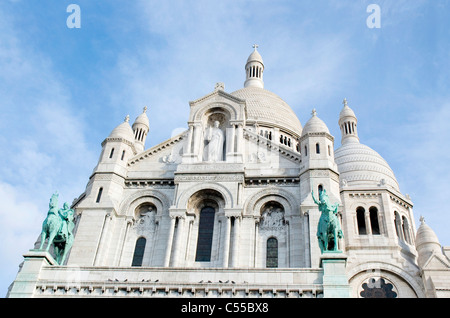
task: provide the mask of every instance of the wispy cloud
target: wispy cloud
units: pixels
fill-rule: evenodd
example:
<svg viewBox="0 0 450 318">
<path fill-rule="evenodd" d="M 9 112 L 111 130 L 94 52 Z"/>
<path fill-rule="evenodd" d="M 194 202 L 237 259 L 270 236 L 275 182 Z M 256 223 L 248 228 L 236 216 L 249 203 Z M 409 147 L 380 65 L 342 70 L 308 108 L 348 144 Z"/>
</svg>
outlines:
<svg viewBox="0 0 450 318">
<path fill-rule="evenodd" d="M 86 141 L 86 126 L 71 101 L 71 92 L 60 83 L 58 73 L 54 70 L 51 60 L 39 50 L 23 40 L 18 32 L 21 28 L 0 10 L 0 83 L 1 100 L 0 109 L 3 115 L 0 127 L 0 148 L 3 152 L 0 161 L 0 195 L 2 202 L 0 209 L 1 239 L 0 252 L 8 261 L 1 262 L 0 267 L 2 289 L 13 281 L 22 254 L 32 247 L 40 232 L 40 228 L 48 209 L 48 200 L 54 190 L 59 190 L 62 200 L 70 202 L 84 190 L 86 179 L 93 167 L 98 154 L 90 150 Z M 0 294 L 5 294 L 7 290 L 1 290 Z M 85 161 L 86 167 L 79 164 Z"/>
</svg>

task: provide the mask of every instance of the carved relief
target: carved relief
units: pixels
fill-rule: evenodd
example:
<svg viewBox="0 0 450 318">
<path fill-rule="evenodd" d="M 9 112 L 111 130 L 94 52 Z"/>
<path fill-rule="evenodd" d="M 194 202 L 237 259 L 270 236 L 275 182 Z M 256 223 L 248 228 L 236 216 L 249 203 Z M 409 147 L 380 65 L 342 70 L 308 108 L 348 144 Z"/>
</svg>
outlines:
<svg viewBox="0 0 450 318">
<path fill-rule="evenodd" d="M 281 205 L 276 202 L 269 202 L 264 205 L 262 212 L 260 224 L 260 231 L 273 231 L 284 230 L 286 223 L 284 216 L 284 209 Z"/>
</svg>

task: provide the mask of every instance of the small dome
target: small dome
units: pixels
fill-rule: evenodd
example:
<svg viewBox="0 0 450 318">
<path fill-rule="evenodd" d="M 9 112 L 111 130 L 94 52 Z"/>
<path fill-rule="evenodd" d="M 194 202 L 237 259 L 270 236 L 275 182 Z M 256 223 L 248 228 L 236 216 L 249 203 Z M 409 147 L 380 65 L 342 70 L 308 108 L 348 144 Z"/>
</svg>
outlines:
<svg viewBox="0 0 450 318">
<path fill-rule="evenodd" d="M 420 266 L 423 266 L 429 258 L 433 253 L 441 253 L 441 246 L 437 237 L 435 233 L 431 228 L 431 227 L 426 224 L 423 217 L 420 218 L 421 224 L 417 231 L 415 243 L 418 254 L 418 261 Z"/>
<path fill-rule="evenodd" d="M 273 127 L 275 126 L 281 128 L 289 129 L 291 132 L 300 136 L 302 131 L 302 126 L 298 118 L 289 105 L 276 94 L 262 88 L 249 86 L 236 91 L 230 94 L 246 101 L 247 113 L 247 119 L 250 121 L 254 121 L 261 125 L 267 125 Z"/>
<path fill-rule="evenodd" d="M 319 133 L 324 132 L 330 134 L 329 130 L 326 124 L 318 117 L 316 112 L 315 109 L 312 112 L 312 116 L 310 120 L 307 122 L 303 128 L 302 132 L 302 136 L 307 134 L 308 133 Z"/>
<path fill-rule="evenodd" d="M 356 120 L 356 116 L 353 110 L 348 106 L 347 101 L 345 98 L 343 103 L 344 105 L 344 106 L 340 113 L 339 118 L 350 117 L 355 117 Z"/>
<path fill-rule="evenodd" d="M 264 65 L 263 60 L 260 54 L 255 47 L 254 51 L 251 53 L 247 60 L 247 63 L 252 62 L 259 62 Z"/>
<path fill-rule="evenodd" d="M 424 221 L 423 217 L 421 217 L 421 224 L 418 230 L 417 231 L 415 244 L 417 249 L 423 245 L 426 244 L 430 244 L 439 246 L 439 251 L 440 249 L 440 244 L 438 238 L 433 230 Z"/>
<path fill-rule="evenodd" d="M 129 123 L 129 117 L 128 114 L 123 123 L 122 123 L 115 128 L 113 130 L 110 134 L 108 138 L 122 138 L 128 140 L 126 141 L 134 142 L 134 135 L 131 127 Z"/>
<path fill-rule="evenodd" d="M 369 147 L 358 142 L 348 143 L 343 145 L 335 151 L 335 159 L 340 175 L 340 180 L 346 180 L 348 185 L 377 186 L 381 184 L 385 184 L 400 192 L 398 183 L 394 174 L 394 173 L 386 161 L 374 150 Z"/>
<path fill-rule="evenodd" d="M 146 113 L 147 109 L 147 107 L 144 107 L 143 112 L 136 118 L 134 124 L 133 122 L 133 126 L 139 124 L 145 125 L 148 129 L 149 127 L 149 121 L 148 117 Z"/>
</svg>

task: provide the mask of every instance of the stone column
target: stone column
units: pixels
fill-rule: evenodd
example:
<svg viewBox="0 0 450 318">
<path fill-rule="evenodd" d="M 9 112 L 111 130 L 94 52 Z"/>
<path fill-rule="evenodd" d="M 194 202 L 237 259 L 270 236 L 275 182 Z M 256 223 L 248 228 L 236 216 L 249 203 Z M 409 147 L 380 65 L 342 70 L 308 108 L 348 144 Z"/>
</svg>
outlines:
<svg viewBox="0 0 450 318">
<path fill-rule="evenodd" d="M 239 248 L 238 250 L 239 244 L 239 236 L 240 222 L 240 218 L 235 216 L 234 221 L 232 241 L 233 243 L 231 253 L 231 267 L 233 268 L 238 266 L 238 254 Z"/>
<path fill-rule="evenodd" d="M 224 235 L 223 233 L 224 239 L 223 259 L 223 264 L 221 265 L 225 268 L 228 268 L 229 259 L 230 235 L 231 222 L 230 217 L 227 216 L 226 215 L 224 225 L 225 223 L 224 230 Z"/>
<path fill-rule="evenodd" d="M 168 240 L 165 258 L 164 265 L 164 267 L 169 267 L 170 265 L 170 260 L 171 256 L 173 239 L 176 217 L 171 216 L 171 221 L 169 231 Z"/>
<path fill-rule="evenodd" d="M 228 129 L 227 138 L 227 155 L 229 154 L 233 154 L 235 151 L 235 133 L 236 129 L 234 124 Z"/>
<path fill-rule="evenodd" d="M 193 134 L 194 126 L 192 125 L 189 126 L 189 131 L 187 145 L 186 153 L 190 154 L 192 150 L 192 144 Z"/>
</svg>

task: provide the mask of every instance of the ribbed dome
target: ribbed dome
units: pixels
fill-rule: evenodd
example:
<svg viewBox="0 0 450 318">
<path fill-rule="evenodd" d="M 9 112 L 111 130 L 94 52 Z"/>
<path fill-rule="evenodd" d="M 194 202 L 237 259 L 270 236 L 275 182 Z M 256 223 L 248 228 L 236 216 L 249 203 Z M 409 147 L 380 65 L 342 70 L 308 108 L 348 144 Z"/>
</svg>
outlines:
<svg viewBox="0 0 450 318">
<path fill-rule="evenodd" d="M 316 115 L 316 111 L 314 110 L 313 110 L 311 119 L 307 122 L 303 128 L 302 132 L 302 136 L 307 134 L 308 133 L 319 133 L 324 132 L 329 134 L 329 130 L 326 124 Z"/>
<path fill-rule="evenodd" d="M 417 229 L 416 239 L 415 243 L 417 248 L 421 247 L 424 244 L 436 244 L 440 247 L 440 244 L 437 236 L 430 226 L 429 226 L 424 222 L 422 222 L 418 230 Z"/>
<path fill-rule="evenodd" d="M 147 109 L 147 107 L 144 107 L 143 112 L 136 118 L 134 123 L 133 126 L 138 124 L 142 124 L 148 127 L 149 129 L 149 121 L 148 117 L 146 113 Z"/>
<path fill-rule="evenodd" d="M 335 160 L 338 166 L 338 170 L 340 174 L 340 179 L 345 180 L 349 185 L 378 186 L 383 178 L 388 187 L 389 186 L 400 192 L 398 183 L 392 170 L 386 161 L 375 151 L 369 147 L 358 142 L 351 142 L 343 145 L 335 151 Z"/>
<path fill-rule="evenodd" d="M 255 49 L 250 55 L 247 60 L 247 63 L 252 62 L 259 62 L 264 65 L 263 60 L 259 52 Z"/>
<path fill-rule="evenodd" d="M 127 140 L 131 142 L 134 142 L 134 135 L 131 127 L 129 123 L 129 116 L 127 116 L 124 122 L 119 125 L 115 128 L 113 130 L 110 134 L 108 138 L 122 138 Z"/>
<path fill-rule="evenodd" d="M 236 97 L 246 100 L 247 110 L 247 116 L 248 120 L 256 121 L 261 125 L 265 124 L 269 126 L 275 126 L 287 129 L 300 136 L 302 132 L 302 127 L 300 122 L 296 115 L 288 104 L 277 95 L 269 91 L 262 88 L 249 86 L 236 91 L 230 94 Z"/>
<path fill-rule="evenodd" d="M 433 253 L 441 254 L 441 246 L 437 237 L 435 233 L 424 221 L 422 216 L 420 220 L 421 224 L 417 231 L 415 243 L 418 254 L 418 264 L 422 267 Z"/>
</svg>

